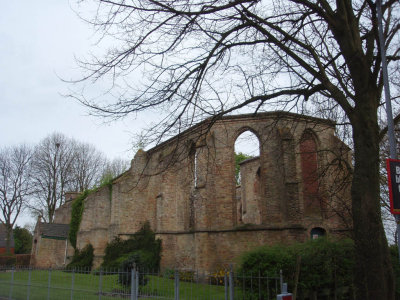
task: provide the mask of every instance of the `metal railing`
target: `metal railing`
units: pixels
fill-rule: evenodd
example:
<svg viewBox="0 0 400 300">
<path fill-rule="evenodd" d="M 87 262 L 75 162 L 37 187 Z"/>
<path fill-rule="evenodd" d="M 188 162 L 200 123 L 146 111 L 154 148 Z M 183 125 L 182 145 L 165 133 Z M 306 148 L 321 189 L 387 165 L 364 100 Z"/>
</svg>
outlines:
<svg viewBox="0 0 400 300">
<path fill-rule="evenodd" d="M 176 271 L 170 270 L 155 273 L 147 272 L 140 272 L 134 269 L 128 271 L 114 270 L 98 270 L 92 271 L 85 269 L 68 270 L 20 268 L 0 268 L 0 299 L 49 300 L 76 299 L 95 300 L 128 299 L 132 300 L 145 299 L 219 299 L 223 300 L 254 299 L 273 300 L 281 290 L 282 276 L 269 277 L 258 274 L 237 274 L 231 271 L 221 271 L 216 274 L 207 274 L 190 271 Z"/>
</svg>

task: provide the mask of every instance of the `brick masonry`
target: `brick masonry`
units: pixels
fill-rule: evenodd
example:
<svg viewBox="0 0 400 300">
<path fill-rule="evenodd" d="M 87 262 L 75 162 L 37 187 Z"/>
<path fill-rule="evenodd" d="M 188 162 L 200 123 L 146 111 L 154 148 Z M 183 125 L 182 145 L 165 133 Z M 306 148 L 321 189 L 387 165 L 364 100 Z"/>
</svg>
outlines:
<svg viewBox="0 0 400 300">
<path fill-rule="evenodd" d="M 352 228 L 346 209 L 351 205 L 347 178 L 339 162 L 350 163 L 350 150 L 334 135 L 335 125 L 330 121 L 281 112 L 253 115 L 228 116 L 212 124 L 206 120 L 175 137 L 147 151 L 139 150 L 132 161 L 130 169 L 113 181 L 112 188 L 105 187 L 90 195 L 85 201 L 85 206 L 77 242 L 78 247 L 82 248 L 89 242 L 94 246 L 96 267 L 101 263 L 106 244 L 117 236 L 125 238 L 139 230 L 144 221 L 149 221 L 153 230 L 162 241 L 162 268 L 194 269 L 207 272 L 231 263 L 237 263 L 238 258 L 243 252 L 264 244 L 287 243 L 309 239 L 311 228 L 321 227 L 330 235 L 343 234 Z M 258 137 L 260 144 L 260 156 L 241 166 L 242 180 L 241 188 L 236 187 L 234 161 L 234 145 L 238 136 L 248 130 Z M 55 213 L 58 221 L 69 222 L 70 206 L 65 205 Z M 316 192 L 316 200 L 310 201 L 310 191 Z M 315 154 L 303 153 L 312 148 Z M 308 209 L 305 204 L 310 203 L 315 207 Z"/>
</svg>

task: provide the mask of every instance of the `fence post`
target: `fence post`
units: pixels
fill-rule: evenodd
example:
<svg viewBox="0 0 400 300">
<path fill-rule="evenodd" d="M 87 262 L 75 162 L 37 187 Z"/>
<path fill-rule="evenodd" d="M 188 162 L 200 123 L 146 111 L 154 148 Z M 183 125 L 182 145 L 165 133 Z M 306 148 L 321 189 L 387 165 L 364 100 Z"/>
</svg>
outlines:
<svg viewBox="0 0 400 300">
<path fill-rule="evenodd" d="M 175 271 L 174 282 L 174 293 L 175 297 L 174 298 L 175 300 L 179 300 L 179 272 L 177 271 Z"/>
<path fill-rule="evenodd" d="M 280 290 L 282 294 L 283 292 L 283 273 L 281 269 L 280 271 Z"/>
<path fill-rule="evenodd" d="M 75 269 L 74 267 L 72 271 L 71 286 L 71 300 L 73 300 L 74 283 L 75 273 Z"/>
<path fill-rule="evenodd" d="M 9 298 L 10 299 L 12 299 L 13 288 L 14 280 L 14 267 L 12 267 L 11 281 L 10 285 Z"/>
<path fill-rule="evenodd" d="M 48 275 L 48 287 L 47 300 L 50 300 L 50 295 L 51 279 L 51 273 L 52 269 L 50 267 Z"/>
<path fill-rule="evenodd" d="M 230 264 L 229 281 L 229 294 L 230 298 L 228 299 L 233 300 L 234 300 L 234 281 L 233 266 L 231 265 Z"/>
<path fill-rule="evenodd" d="M 99 300 L 101 300 L 102 294 L 102 279 L 103 271 L 104 270 L 100 269 L 99 284 Z"/>
<path fill-rule="evenodd" d="M 135 269 L 136 271 L 135 275 L 136 274 L 135 280 L 136 278 L 135 282 L 136 282 L 135 284 L 136 288 L 135 290 L 136 300 L 139 298 L 139 285 L 140 271 Z"/>
<path fill-rule="evenodd" d="M 225 269 L 224 275 L 224 279 L 225 295 L 225 300 L 228 300 L 228 279 L 226 270 Z"/>
<path fill-rule="evenodd" d="M 138 291 L 137 278 L 138 276 L 136 271 L 135 268 L 132 268 L 131 271 L 131 275 L 130 273 L 131 279 L 131 292 L 130 299 L 133 300 L 137 300 L 138 298 Z"/>
<path fill-rule="evenodd" d="M 130 291 L 130 300 L 134 300 L 134 271 L 132 268 L 130 274 L 131 278 L 131 282 L 130 286 L 131 284 Z M 121 276 L 121 274 L 118 275 Z"/>
<path fill-rule="evenodd" d="M 27 292 L 27 300 L 29 300 L 30 296 L 31 279 L 31 267 L 29 267 L 28 283 Z"/>
</svg>

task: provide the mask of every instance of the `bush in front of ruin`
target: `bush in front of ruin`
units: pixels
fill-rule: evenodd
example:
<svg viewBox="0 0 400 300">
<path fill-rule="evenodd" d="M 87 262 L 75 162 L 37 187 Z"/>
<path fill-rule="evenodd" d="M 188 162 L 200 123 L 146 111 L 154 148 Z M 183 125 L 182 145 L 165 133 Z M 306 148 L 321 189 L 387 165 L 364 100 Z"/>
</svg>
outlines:
<svg viewBox="0 0 400 300">
<path fill-rule="evenodd" d="M 283 245 L 265 246 L 246 253 L 242 257 L 239 272 L 251 279 L 251 275 L 256 276 L 268 277 L 279 276 L 280 269 L 282 270 L 284 281 L 288 283 L 289 291 L 293 292 L 297 284 L 297 293 L 299 300 L 317 293 L 320 296 L 327 296 L 334 295 L 335 299 L 350 299 L 353 292 L 354 245 L 353 241 L 349 239 L 344 239 L 335 241 L 328 238 L 319 238 L 315 240 L 310 240 L 304 243 L 297 243 L 290 245 Z M 267 293 L 267 288 L 264 281 L 255 281 L 245 285 L 263 293 Z M 296 272 L 298 275 L 298 279 L 296 283 Z"/>
<path fill-rule="evenodd" d="M 125 271 L 129 272 L 132 268 L 142 272 L 156 272 L 160 269 L 161 251 L 161 240 L 155 238 L 155 233 L 151 230 L 149 222 L 145 222 L 139 231 L 135 233 L 128 240 L 122 240 L 121 238 L 117 237 L 107 245 L 103 262 L 100 268 L 112 270 L 112 269 Z M 130 276 L 120 275 L 120 282 L 125 285 L 130 285 Z M 140 285 L 147 283 L 146 282 L 145 278 L 140 278 Z"/>
<path fill-rule="evenodd" d="M 89 243 L 83 249 L 79 250 L 80 249 L 75 249 L 75 251 L 71 261 L 67 266 L 67 269 L 79 271 L 81 270 L 84 271 L 88 270 L 89 271 L 92 269 L 94 257 L 94 250 L 93 246 Z"/>
</svg>

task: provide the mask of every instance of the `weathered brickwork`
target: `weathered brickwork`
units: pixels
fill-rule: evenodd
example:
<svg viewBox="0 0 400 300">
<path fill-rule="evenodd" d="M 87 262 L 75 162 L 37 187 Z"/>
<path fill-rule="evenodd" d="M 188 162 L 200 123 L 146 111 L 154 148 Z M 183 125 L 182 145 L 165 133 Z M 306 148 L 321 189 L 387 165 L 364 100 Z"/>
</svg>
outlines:
<svg viewBox="0 0 400 300">
<path fill-rule="evenodd" d="M 107 243 L 111 238 L 109 235 L 109 230 L 111 210 L 111 190 L 109 187 L 105 187 L 90 195 L 90 197 L 84 203 L 84 208 L 79 232 L 77 240 L 77 248 L 80 249 L 84 248 L 86 244 L 91 243 L 94 249 L 94 256 L 95 254 L 94 264 L 97 266 L 101 264 L 104 251 Z"/>
<path fill-rule="evenodd" d="M 34 231 L 33 242 L 31 254 L 31 265 L 42 268 L 59 268 L 65 266 L 65 264 L 69 262 L 69 257 L 73 256 L 73 249 L 68 240 L 67 239 L 67 231 L 63 230 L 59 231 L 60 227 L 65 227 L 66 225 L 58 223 L 51 224 L 53 228 L 50 228 L 50 224 L 42 223 L 39 217 Z"/>
<path fill-rule="evenodd" d="M 349 206 L 349 189 L 342 185 L 344 177 L 338 162 L 351 162 L 348 148 L 334 136 L 334 124 L 329 121 L 285 113 L 276 112 L 252 115 L 229 116 L 215 122 L 206 121 L 147 151 L 139 150 L 132 161 L 131 168 L 113 181 L 112 189 L 106 187 L 87 197 L 77 242 L 79 248 L 90 242 L 94 246 L 97 266 L 101 263 L 106 243 L 118 236 L 125 238 L 139 230 L 144 221 L 149 221 L 153 229 L 162 240 L 162 268 L 196 269 L 207 272 L 227 264 L 236 262 L 238 256 L 245 251 L 263 244 L 286 243 L 308 239 L 312 228 L 319 227 L 325 229 L 328 235 L 335 235 L 349 230 L 348 215 L 345 208 Z M 234 159 L 234 145 L 238 136 L 248 130 L 258 137 L 260 145 L 260 156 L 241 164 L 242 183 L 240 188 L 236 186 Z M 317 184 L 318 208 L 306 209 L 308 191 Z M 303 143 L 305 133 L 313 135 L 314 161 L 301 151 L 310 147 Z M 317 171 L 315 182 L 302 180 L 311 170 Z"/>
<path fill-rule="evenodd" d="M 237 211 L 239 218 L 239 223 L 252 224 L 261 224 L 261 218 L 260 209 L 261 201 L 260 178 L 261 176 L 260 161 L 259 157 L 255 157 L 244 161 L 240 165 L 241 180 L 240 185 L 240 196 L 236 199 L 240 201 L 239 206 L 241 209 Z"/>
</svg>

